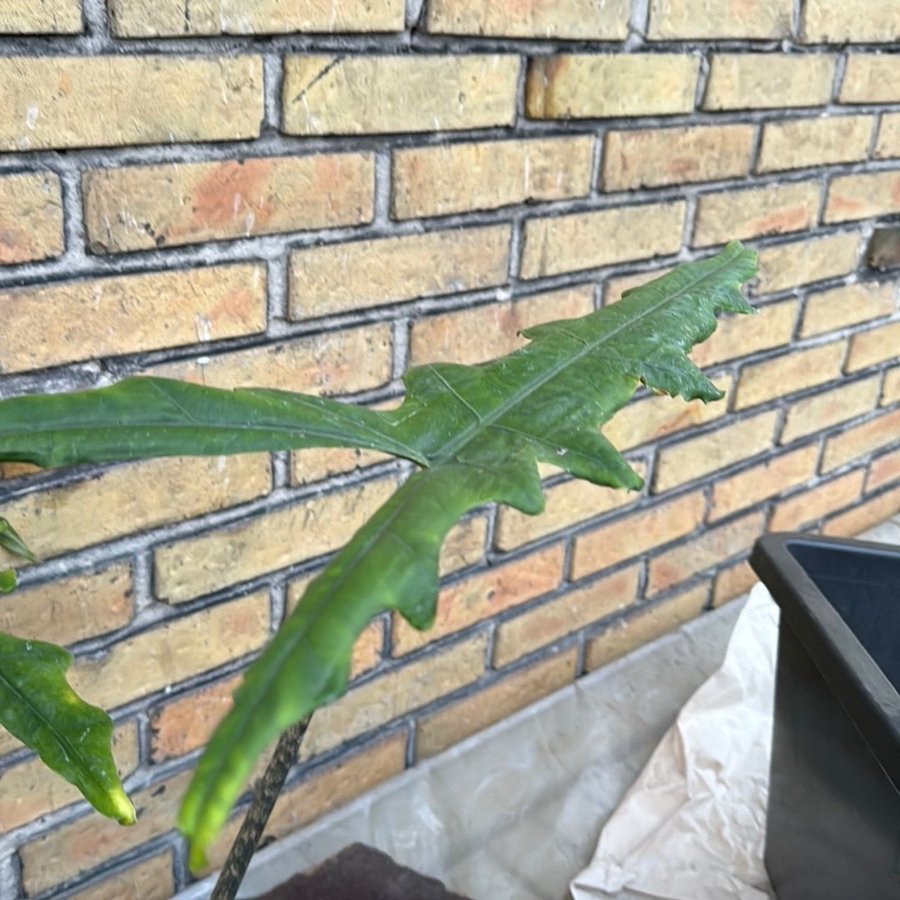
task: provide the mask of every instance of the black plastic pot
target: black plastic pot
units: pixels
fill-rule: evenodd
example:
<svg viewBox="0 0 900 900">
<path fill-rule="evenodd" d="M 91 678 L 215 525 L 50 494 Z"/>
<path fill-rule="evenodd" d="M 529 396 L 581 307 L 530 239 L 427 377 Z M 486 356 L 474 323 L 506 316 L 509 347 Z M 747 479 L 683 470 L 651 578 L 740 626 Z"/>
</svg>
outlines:
<svg viewBox="0 0 900 900">
<path fill-rule="evenodd" d="M 775 699 L 775 716 L 765 860 L 778 900 L 898 900 L 900 896 L 900 565 L 900 549 L 866 542 L 786 534 L 765 536 L 756 543 L 750 562 L 781 608 Z"/>
</svg>

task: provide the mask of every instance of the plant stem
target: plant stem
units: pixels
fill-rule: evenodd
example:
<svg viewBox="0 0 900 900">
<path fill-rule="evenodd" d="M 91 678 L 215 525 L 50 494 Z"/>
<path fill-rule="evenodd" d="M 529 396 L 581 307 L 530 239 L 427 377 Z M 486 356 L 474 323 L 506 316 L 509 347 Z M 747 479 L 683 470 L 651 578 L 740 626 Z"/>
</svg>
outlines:
<svg viewBox="0 0 900 900">
<path fill-rule="evenodd" d="M 262 836 L 263 831 L 291 767 L 296 760 L 302 740 L 309 722 L 307 717 L 284 731 L 279 738 L 275 751 L 263 775 L 256 784 L 253 799 L 210 896 L 210 900 L 234 900 L 252 857 Z"/>
</svg>

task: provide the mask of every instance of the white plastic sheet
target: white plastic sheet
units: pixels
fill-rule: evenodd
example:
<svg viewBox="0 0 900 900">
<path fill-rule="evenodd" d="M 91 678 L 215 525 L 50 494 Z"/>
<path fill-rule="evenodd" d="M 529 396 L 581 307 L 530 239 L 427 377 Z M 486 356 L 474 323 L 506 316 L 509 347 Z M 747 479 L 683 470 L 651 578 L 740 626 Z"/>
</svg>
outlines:
<svg viewBox="0 0 900 900">
<path fill-rule="evenodd" d="M 765 822 L 773 713 L 774 674 L 777 645 L 778 609 L 763 585 L 756 586 L 738 619 L 722 665 L 691 697 L 641 773 L 605 826 L 591 864 L 569 885 L 574 900 L 639 900 L 764 900 L 772 896 L 763 862 Z"/>
</svg>

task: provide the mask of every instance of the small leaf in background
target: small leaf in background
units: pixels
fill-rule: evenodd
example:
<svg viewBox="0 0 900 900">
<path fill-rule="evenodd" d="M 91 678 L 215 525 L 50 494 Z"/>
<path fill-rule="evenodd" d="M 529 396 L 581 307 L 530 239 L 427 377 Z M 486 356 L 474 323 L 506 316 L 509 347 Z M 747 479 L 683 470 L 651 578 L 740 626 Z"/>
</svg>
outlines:
<svg viewBox="0 0 900 900">
<path fill-rule="evenodd" d="M 10 593 L 15 589 L 17 582 L 15 571 L 11 569 L 6 569 L 4 570 L 0 570 L 0 594 L 6 594 Z"/>
<path fill-rule="evenodd" d="M 103 711 L 86 703 L 72 689 L 64 676 L 73 659 L 65 649 L 49 643 L 25 640 L 0 631 L 0 723 L 13 735 L 37 753 L 46 765 L 74 785 L 97 811 L 123 824 L 132 824 L 136 821 L 135 811 L 120 781 L 111 752 L 112 722 Z"/>
<path fill-rule="evenodd" d="M 0 517 L 0 547 L 15 555 L 26 559 L 32 562 L 36 562 L 36 558 L 27 546 L 21 537 L 9 522 L 4 518 Z"/>
</svg>

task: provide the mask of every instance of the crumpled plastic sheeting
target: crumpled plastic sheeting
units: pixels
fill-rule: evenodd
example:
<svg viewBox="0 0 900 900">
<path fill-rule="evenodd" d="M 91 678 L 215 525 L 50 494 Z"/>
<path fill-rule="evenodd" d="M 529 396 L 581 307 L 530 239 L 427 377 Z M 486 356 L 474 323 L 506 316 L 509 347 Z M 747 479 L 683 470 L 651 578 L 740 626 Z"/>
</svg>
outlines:
<svg viewBox="0 0 900 900">
<path fill-rule="evenodd" d="M 738 619 L 722 665 L 692 696 L 640 775 L 604 828 L 591 864 L 569 886 L 574 900 L 639 900 L 766 900 L 772 896 L 763 860 L 773 709 L 774 679 L 779 611 L 765 587 L 758 583 Z"/>
</svg>

